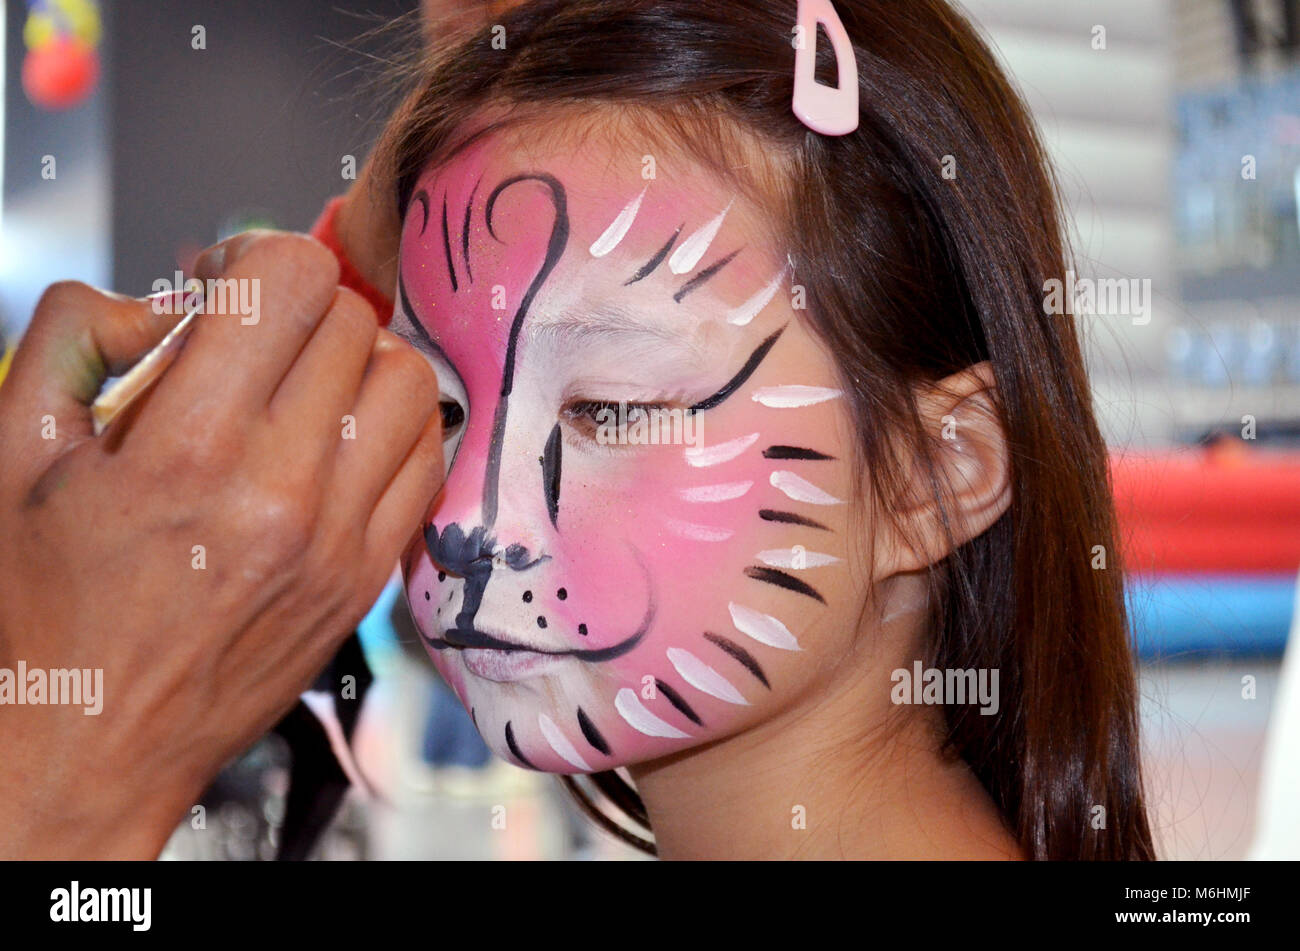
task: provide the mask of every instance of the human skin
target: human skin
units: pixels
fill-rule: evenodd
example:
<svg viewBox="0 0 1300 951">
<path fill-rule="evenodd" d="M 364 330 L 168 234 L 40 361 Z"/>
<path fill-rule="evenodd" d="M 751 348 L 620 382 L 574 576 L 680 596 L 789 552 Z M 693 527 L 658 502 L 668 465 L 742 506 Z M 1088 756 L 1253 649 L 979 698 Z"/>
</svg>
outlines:
<svg viewBox="0 0 1300 951">
<path fill-rule="evenodd" d="M 42 299 L 0 392 L 0 642 L 0 668 L 103 668 L 102 713 L 88 717 L 81 706 L 0 706 L 0 858 L 153 858 L 217 772 L 284 715 L 372 604 L 442 480 L 437 381 L 419 354 L 377 326 L 375 313 L 358 295 L 338 287 L 338 262 L 326 248 L 305 236 L 251 232 L 209 250 L 197 265 L 197 276 L 261 280 L 261 320 L 248 326 L 237 317 L 202 315 L 177 360 L 150 393 L 101 437 L 93 437 L 89 405 L 108 373 L 120 374 L 157 342 L 176 319 L 156 315 L 151 304 L 71 283 L 54 286 Z M 355 417 L 355 439 L 341 439 L 344 414 Z M 54 438 L 41 438 L 49 416 Z"/>
<path fill-rule="evenodd" d="M 348 190 L 338 214 L 337 233 L 348 260 L 375 288 L 390 289 L 395 284 L 400 225 L 385 180 L 378 174 L 373 161 L 367 161 L 356 181 Z M 420 7 L 422 24 L 429 39 L 470 31 L 496 22 L 512 8 L 521 5 L 524 0 L 422 0 Z"/>
<path fill-rule="evenodd" d="M 432 657 L 498 755 L 522 766 L 566 774 L 629 767 L 645 800 L 663 857 L 1016 856 L 1020 851 L 967 767 L 940 756 L 938 712 L 890 704 L 890 673 L 925 655 L 923 567 L 945 554 L 937 517 L 920 494 L 883 521 L 852 466 L 853 431 L 833 361 L 796 307 L 792 275 L 764 210 L 686 159 L 650 143 L 635 149 L 585 138 L 580 147 L 517 129 L 489 136 L 419 178 L 403 224 L 395 331 L 425 350 L 467 421 L 447 436 L 448 480 L 404 566 L 413 616 Z M 1008 504 L 1005 451 L 988 408 L 991 377 L 982 366 L 921 393 L 922 409 L 935 424 L 951 413 L 965 428 L 950 456 L 961 535 L 978 534 Z M 622 402 L 649 408 L 696 409 L 704 440 L 696 445 L 601 445 L 592 422 L 599 409 Z M 661 156 L 656 179 L 641 176 L 646 153 Z"/>
</svg>

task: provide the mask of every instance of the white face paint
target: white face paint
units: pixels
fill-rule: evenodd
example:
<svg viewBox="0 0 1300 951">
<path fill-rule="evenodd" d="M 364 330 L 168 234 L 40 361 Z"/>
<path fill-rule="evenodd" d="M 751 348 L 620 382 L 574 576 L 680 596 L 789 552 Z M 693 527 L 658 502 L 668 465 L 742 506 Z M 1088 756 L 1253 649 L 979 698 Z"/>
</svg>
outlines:
<svg viewBox="0 0 1300 951">
<path fill-rule="evenodd" d="M 451 474 L 404 564 L 412 613 L 435 662 L 495 751 L 520 765 L 560 772 L 602 771 L 666 756 L 744 729 L 773 714 L 808 673 L 798 667 L 803 651 L 852 624 L 861 602 L 846 550 L 845 513 L 820 511 L 848 497 L 855 479 L 839 441 L 852 428 L 840 403 L 834 364 L 793 307 L 785 250 L 774 248 L 762 212 L 698 169 L 647 184 L 599 149 L 538 153 L 501 134 L 484 138 L 417 182 L 402 234 L 400 309 L 392 327 L 426 351 L 465 420 L 450 436 Z M 653 412 L 675 412 L 702 425 L 694 445 L 621 439 Z"/>
</svg>

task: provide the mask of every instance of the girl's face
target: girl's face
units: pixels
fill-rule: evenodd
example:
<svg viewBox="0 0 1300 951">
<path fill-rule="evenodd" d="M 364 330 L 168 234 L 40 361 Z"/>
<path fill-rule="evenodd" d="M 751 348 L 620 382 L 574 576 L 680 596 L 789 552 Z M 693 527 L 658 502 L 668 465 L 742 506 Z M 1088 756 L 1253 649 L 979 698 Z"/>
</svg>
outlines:
<svg viewBox="0 0 1300 951">
<path fill-rule="evenodd" d="M 832 360 L 804 324 L 801 290 L 762 213 L 698 166 L 594 147 L 539 151 L 498 133 L 420 177 L 403 225 L 396 330 L 429 355 L 442 383 L 448 479 L 403 567 L 412 614 L 434 661 L 496 753 L 521 765 L 562 773 L 598 771 L 661 757 L 738 732 L 787 708 L 840 662 L 855 631 L 870 569 L 846 532 L 855 491 L 848 454 L 853 435 Z"/>
</svg>

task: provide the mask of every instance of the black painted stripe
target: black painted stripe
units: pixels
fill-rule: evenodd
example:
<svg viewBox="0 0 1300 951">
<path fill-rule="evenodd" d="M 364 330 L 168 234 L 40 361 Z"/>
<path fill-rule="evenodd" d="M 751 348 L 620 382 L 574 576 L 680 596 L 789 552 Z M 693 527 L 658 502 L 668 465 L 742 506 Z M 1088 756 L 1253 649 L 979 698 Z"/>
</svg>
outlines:
<svg viewBox="0 0 1300 951">
<path fill-rule="evenodd" d="M 775 331 L 756 348 L 739 372 L 719 390 L 709 397 L 690 407 L 690 411 L 701 411 L 713 408 L 727 399 L 752 375 L 775 344 L 786 327 L 782 327 Z"/>
<path fill-rule="evenodd" d="M 419 202 L 422 206 L 423 212 L 422 223 L 420 232 L 421 236 L 426 232 L 430 210 L 429 205 L 429 197 L 426 190 L 422 189 L 412 199 L 413 202 Z"/>
<path fill-rule="evenodd" d="M 579 707 L 577 711 L 577 717 L 580 729 L 589 744 L 599 752 L 607 756 L 611 755 L 611 748 L 605 739 L 584 711 Z"/>
<path fill-rule="evenodd" d="M 705 631 L 704 637 L 732 657 L 744 667 L 767 688 L 771 689 L 769 681 L 757 660 L 747 651 L 738 644 L 722 636 Z"/>
<path fill-rule="evenodd" d="M 497 185 L 486 202 L 484 216 L 489 234 L 497 241 L 501 240 L 495 233 L 493 216 L 496 203 L 505 190 L 521 182 L 537 182 L 547 187 L 556 214 L 543 263 L 524 295 L 512 321 L 507 344 L 500 396 L 494 416 L 487 463 L 484 475 L 484 493 L 481 522 L 490 529 L 496 519 L 499 496 L 499 480 L 502 448 L 509 406 L 509 398 L 513 390 L 515 363 L 519 334 L 534 299 L 557 265 L 565 250 L 570 231 L 567 210 L 567 193 L 559 181 L 552 176 L 544 174 L 521 174 L 509 178 Z"/>
<path fill-rule="evenodd" d="M 788 446 L 776 445 L 763 450 L 763 456 L 768 459 L 785 460 L 803 460 L 816 461 L 833 460 L 835 457 L 810 449 Z"/>
<path fill-rule="evenodd" d="M 511 722 L 507 721 L 505 728 L 505 736 L 508 747 L 510 751 L 521 764 L 530 769 L 537 770 L 537 768 L 522 752 L 518 746 L 514 736 Z"/>
<path fill-rule="evenodd" d="M 448 212 L 446 194 L 444 198 L 442 209 L 442 230 L 446 260 L 453 291 L 458 291 L 459 286 L 452 256 L 448 218 Z"/>
<path fill-rule="evenodd" d="M 790 574 L 780 570 L 766 567 L 750 566 L 745 569 L 744 573 L 749 578 L 766 583 L 800 594 L 810 597 L 824 604 L 825 600 L 816 590 L 806 583 Z"/>
<path fill-rule="evenodd" d="M 741 249 L 738 249 L 707 268 L 685 283 L 674 295 L 674 301 L 679 305 L 686 296 L 700 287 L 723 269 L 739 254 Z"/>
<path fill-rule="evenodd" d="M 624 282 L 624 286 L 629 286 L 644 279 L 654 272 L 668 255 L 685 225 L 679 227 L 666 244 L 630 279 Z"/>
<path fill-rule="evenodd" d="M 543 481 L 546 505 L 549 517 L 553 527 L 557 527 L 558 505 L 561 484 L 562 442 L 560 425 L 556 423 L 547 441 L 542 459 Z"/>
<path fill-rule="evenodd" d="M 479 180 L 475 185 L 468 200 L 464 216 L 462 232 L 462 253 L 468 281 L 473 282 L 472 266 L 470 260 L 470 228 L 472 217 L 473 203 L 482 180 L 481 176 Z"/>
<path fill-rule="evenodd" d="M 403 274 L 399 274 L 399 295 L 403 308 L 422 343 L 429 353 L 441 357 L 450 368 L 452 364 L 444 351 L 432 338 L 422 323 L 416 315 L 413 304 L 409 297 Z"/>
<path fill-rule="evenodd" d="M 681 714 L 699 726 L 703 726 L 702 720 L 679 693 L 670 685 L 656 677 L 655 683 L 657 688 Z"/>
<path fill-rule="evenodd" d="M 822 530 L 830 530 L 827 526 L 795 513 L 766 509 L 760 509 L 759 514 L 760 518 L 766 521 L 788 524 L 792 524 Z"/>
</svg>

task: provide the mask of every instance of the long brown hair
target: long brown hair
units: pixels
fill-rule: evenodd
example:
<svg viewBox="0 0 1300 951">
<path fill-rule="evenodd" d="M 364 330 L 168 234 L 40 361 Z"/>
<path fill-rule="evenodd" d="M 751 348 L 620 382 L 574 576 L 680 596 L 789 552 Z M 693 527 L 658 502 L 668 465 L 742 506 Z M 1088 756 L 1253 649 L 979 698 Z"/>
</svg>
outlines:
<svg viewBox="0 0 1300 951">
<path fill-rule="evenodd" d="M 895 497 L 905 476 L 891 460 L 902 439 L 929 465 L 938 504 L 946 498 L 917 409 L 915 388 L 988 360 L 995 374 L 998 406 L 1011 457 L 1012 502 L 1003 518 L 930 570 L 935 609 L 930 666 L 997 669 L 1001 680 L 1001 715 L 982 717 L 973 706 L 946 706 L 946 748 L 963 759 L 989 792 L 1027 854 L 1038 859 L 1153 859 L 1141 787 L 1135 675 L 1128 636 L 1105 447 L 1095 422 L 1076 328 L 1069 317 L 1044 313 L 1044 282 L 1066 274 L 1057 191 L 1028 112 L 973 27 L 944 0 L 835 0 L 858 59 L 861 127 L 845 137 L 811 133 L 792 113 L 794 0 L 533 0 L 472 37 L 424 54 L 414 87 L 380 143 L 378 158 L 404 212 L 416 176 L 429 162 L 444 160 L 494 108 L 509 112 L 491 127 L 582 109 L 634 116 L 672 130 L 703 160 L 760 192 L 778 218 L 808 304 L 807 317 L 837 360 L 860 437 L 856 461 L 879 499 Z M 611 771 L 591 780 L 628 819 L 647 825 L 645 808 L 633 789 Z M 603 812 L 571 779 L 566 781 L 589 813 L 613 832 L 641 842 Z M 818 44 L 819 74 L 834 76 L 833 55 L 824 37 Z M 1093 569 L 1097 545 L 1106 553 L 1106 568 Z"/>
</svg>

